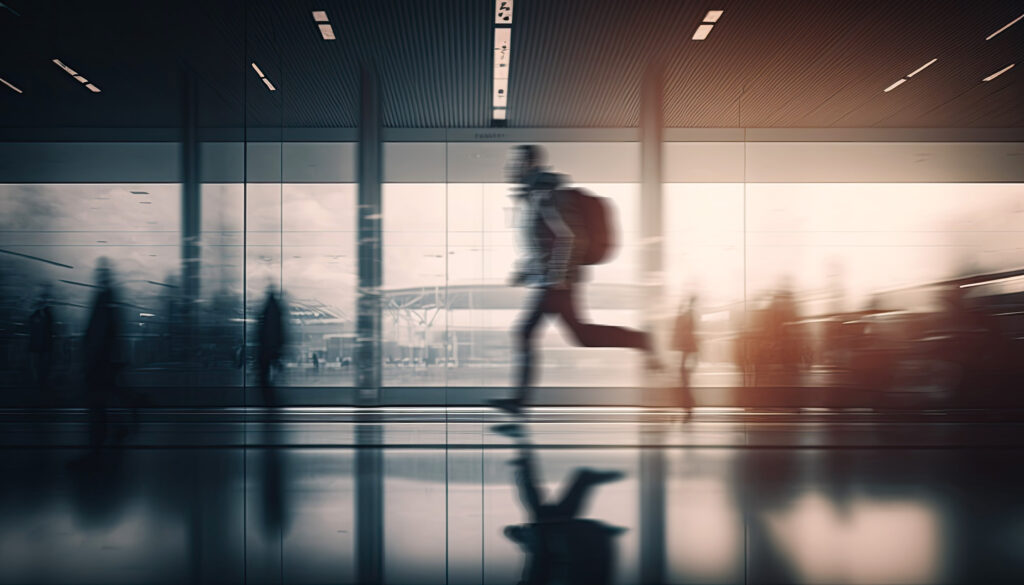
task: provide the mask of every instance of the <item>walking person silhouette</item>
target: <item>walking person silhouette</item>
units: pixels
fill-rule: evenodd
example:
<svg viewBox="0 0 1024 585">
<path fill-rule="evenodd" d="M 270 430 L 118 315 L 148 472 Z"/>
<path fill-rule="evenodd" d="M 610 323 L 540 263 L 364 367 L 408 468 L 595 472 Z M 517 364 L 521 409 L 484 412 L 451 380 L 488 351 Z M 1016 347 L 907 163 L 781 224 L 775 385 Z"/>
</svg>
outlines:
<svg viewBox="0 0 1024 585">
<path fill-rule="evenodd" d="M 596 223 L 591 220 L 594 208 L 603 206 L 601 199 L 567 187 L 567 177 L 544 168 L 545 152 L 538 145 L 520 145 L 512 148 L 506 168 L 508 180 L 520 186 L 515 195 L 520 207 L 520 236 L 526 252 L 511 280 L 512 284 L 534 289 L 514 333 L 518 361 L 515 381 L 516 397 L 491 401 L 495 406 L 517 416 L 528 401 L 533 380 L 535 355 L 532 336 L 545 315 L 559 315 L 580 346 L 634 348 L 646 352 L 648 368 L 661 369 L 650 335 L 645 332 L 614 326 L 592 324 L 581 319 L 577 312 L 575 298 L 576 284 L 580 281 L 580 265 L 601 262 L 606 255 L 610 240 L 603 214 Z"/>
<path fill-rule="evenodd" d="M 54 400 L 51 384 L 55 343 L 55 321 L 52 307 L 51 288 L 49 284 L 45 284 L 37 301 L 34 310 L 28 319 L 30 360 L 33 377 L 38 393 L 37 399 L 40 404 L 47 404 Z"/>
<path fill-rule="evenodd" d="M 121 311 L 122 303 L 116 287 L 113 266 L 108 258 L 100 257 L 95 270 L 96 292 L 92 300 L 89 319 L 82 343 L 85 382 L 90 415 L 90 442 L 94 455 L 106 443 L 108 432 L 108 411 L 112 398 L 117 398 L 122 405 L 129 408 L 134 426 L 139 424 L 138 404 L 142 401 L 133 392 L 119 384 L 120 373 L 125 368 L 127 360 Z M 127 435 L 127 429 L 121 428 L 114 438 L 120 441 Z"/>
<path fill-rule="evenodd" d="M 691 418 L 694 404 L 690 381 L 692 372 L 696 365 L 698 350 L 698 344 L 695 330 L 694 313 L 697 300 L 696 296 L 690 296 L 687 308 L 681 307 L 676 319 L 673 335 L 672 348 L 680 352 L 680 383 L 678 395 L 678 405 L 683 411 L 683 421 L 687 422 Z"/>
<path fill-rule="evenodd" d="M 277 400 L 273 379 L 274 369 L 279 368 L 281 359 L 286 342 L 287 331 L 285 325 L 284 310 L 276 290 L 273 286 L 268 286 L 265 299 L 259 320 L 257 364 L 257 376 L 264 404 L 268 407 L 277 407 Z"/>
</svg>

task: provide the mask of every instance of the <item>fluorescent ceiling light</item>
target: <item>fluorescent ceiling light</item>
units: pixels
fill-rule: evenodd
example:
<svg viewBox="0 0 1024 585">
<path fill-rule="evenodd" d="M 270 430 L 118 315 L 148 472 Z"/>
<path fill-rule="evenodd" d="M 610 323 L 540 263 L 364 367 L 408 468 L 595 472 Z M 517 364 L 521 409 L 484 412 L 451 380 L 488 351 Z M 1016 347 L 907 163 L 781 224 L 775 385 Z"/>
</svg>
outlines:
<svg viewBox="0 0 1024 585">
<path fill-rule="evenodd" d="M 512 24 L 513 0 L 495 0 L 495 24 Z"/>
<path fill-rule="evenodd" d="M 990 40 L 994 37 L 1002 32 L 1011 26 L 1019 21 L 1024 18 L 1024 14 L 1023 14 L 993 33 L 986 37 L 986 41 Z"/>
<path fill-rule="evenodd" d="M 61 68 L 69 74 L 76 77 L 77 73 L 76 72 L 64 64 L 58 59 L 53 59 L 52 61 Z"/>
<path fill-rule="evenodd" d="M 270 82 L 270 80 L 264 77 L 262 80 L 271 92 L 276 91 L 276 90 L 275 86 Z"/>
<path fill-rule="evenodd" d="M 723 10 L 709 10 L 704 18 L 703 22 L 708 23 L 716 23 L 720 18 L 724 12 Z"/>
<path fill-rule="evenodd" d="M 1006 277 L 985 281 L 979 282 L 960 285 L 959 288 L 968 288 L 991 284 L 1002 283 L 1012 281 L 1019 279 L 1024 278 L 1024 276 L 1019 275 L 1013 276 Z"/>
<path fill-rule="evenodd" d="M 884 92 L 888 92 L 892 90 L 906 82 L 906 78 L 902 78 L 885 89 Z"/>
<path fill-rule="evenodd" d="M 252 62 L 252 67 L 256 72 L 260 78 L 264 78 L 265 77 L 263 73 L 260 69 L 255 62 Z"/>
<path fill-rule="evenodd" d="M 510 62 L 510 42 L 511 28 L 496 28 L 494 42 L 494 68 L 493 75 L 495 79 L 507 79 Z"/>
<path fill-rule="evenodd" d="M 493 108 L 493 119 L 498 120 L 506 120 L 506 108 Z"/>
<path fill-rule="evenodd" d="M 509 51 L 510 47 L 511 28 L 495 28 L 494 47 L 495 52 L 504 51 Z"/>
<path fill-rule="evenodd" d="M 498 108 L 502 108 L 506 107 L 507 94 L 508 90 L 508 79 L 495 79 L 494 82 L 493 103 L 493 107 Z"/>
<path fill-rule="evenodd" d="M 86 85 L 87 88 L 94 93 L 99 93 L 100 89 L 88 81 L 85 77 L 80 75 L 58 59 L 51 59 L 55 64 L 66 72 L 79 82 Z"/>
<path fill-rule="evenodd" d="M 7 86 L 18 93 L 21 94 L 24 92 L 9 82 L 2 78 L 0 78 L 0 82 Z"/>
<path fill-rule="evenodd" d="M 1010 69 L 1014 67 L 1015 64 L 1010 64 L 1010 65 L 991 75 L 983 79 L 984 83 L 990 81 L 996 78 Z"/>
<path fill-rule="evenodd" d="M 332 26 L 329 24 L 320 24 L 319 27 L 321 35 L 324 40 L 335 40 L 335 35 Z"/>
<path fill-rule="evenodd" d="M 507 79 L 510 63 L 510 49 L 507 43 L 499 45 L 496 38 L 496 43 L 494 53 L 494 62 L 493 77 L 496 79 Z M 499 30 L 509 30 L 507 29 L 496 29 Z"/>
<path fill-rule="evenodd" d="M 313 17 L 316 22 L 328 22 L 328 18 L 325 11 L 313 11 L 312 14 Z"/>
<path fill-rule="evenodd" d="M 696 40 L 701 41 L 706 39 L 711 31 L 714 25 L 708 24 L 700 24 L 693 35 L 692 40 Z"/>
<path fill-rule="evenodd" d="M 907 74 L 907 78 L 910 78 L 917 74 L 937 61 L 937 58 L 933 58 L 933 59 L 920 67 L 908 75 Z"/>
</svg>

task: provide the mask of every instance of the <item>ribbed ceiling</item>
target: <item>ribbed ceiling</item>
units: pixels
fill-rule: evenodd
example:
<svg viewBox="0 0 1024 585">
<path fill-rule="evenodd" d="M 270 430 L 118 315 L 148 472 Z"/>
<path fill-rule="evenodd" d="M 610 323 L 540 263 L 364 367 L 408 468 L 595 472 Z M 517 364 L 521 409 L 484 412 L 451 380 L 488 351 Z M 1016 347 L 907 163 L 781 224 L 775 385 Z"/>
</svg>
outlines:
<svg viewBox="0 0 1024 585">
<path fill-rule="evenodd" d="M 988 42 L 985 37 L 1024 12 L 1022 2 L 847 1 L 737 0 L 720 2 L 665 0 L 515 0 L 508 102 L 509 127 L 636 127 L 639 122 L 641 79 L 652 64 L 664 70 L 665 124 L 669 127 L 1022 127 L 1024 117 L 1024 20 Z M 4 0 L 22 16 L 0 9 L 0 75 L 26 91 L 21 96 L 0 85 L 0 124 L 9 127 L 179 127 L 183 122 L 183 71 L 197 80 L 199 124 L 214 127 L 356 127 L 361 64 L 373 64 L 380 78 L 383 126 L 404 128 L 485 127 L 491 122 L 493 0 L 399 0 L 296 2 L 273 0 L 72 2 Z M 689 39 L 708 9 L 726 11 L 705 42 Z M 104 90 L 94 96 L 49 61 L 59 57 Z M 322 41 L 311 11 L 326 10 L 338 39 Z M 882 90 L 933 58 L 939 61 L 890 93 Z M 279 90 L 271 94 L 248 65 L 254 60 Z M 980 80 L 1012 62 L 1018 66 L 990 83 Z"/>
</svg>

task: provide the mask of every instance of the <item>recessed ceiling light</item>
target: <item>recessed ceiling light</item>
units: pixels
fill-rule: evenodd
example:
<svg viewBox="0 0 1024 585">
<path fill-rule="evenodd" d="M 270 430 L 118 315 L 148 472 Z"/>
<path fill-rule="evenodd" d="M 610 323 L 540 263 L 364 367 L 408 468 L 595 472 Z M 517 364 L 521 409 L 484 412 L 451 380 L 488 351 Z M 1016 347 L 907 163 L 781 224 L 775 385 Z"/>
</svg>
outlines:
<svg viewBox="0 0 1024 585">
<path fill-rule="evenodd" d="M 261 79 L 265 77 L 263 73 L 260 69 L 255 62 L 252 62 L 252 67 Z"/>
<path fill-rule="evenodd" d="M 706 39 L 711 31 L 714 25 L 708 24 L 700 24 L 696 30 L 693 35 L 692 40 L 696 40 L 701 41 Z"/>
<path fill-rule="evenodd" d="M 511 28 L 494 28 L 495 35 L 494 40 L 494 49 L 496 52 L 509 51 L 510 47 Z"/>
<path fill-rule="evenodd" d="M 985 82 L 991 81 L 1004 73 L 1014 67 L 1015 64 L 1010 64 L 1010 65 L 987 77 L 982 80 Z"/>
<path fill-rule="evenodd" d="M 316 22 L 328 22 L 328 18 L 325 11 L 313 11 L 312 13 L 313 17 Z"/>
<path fill-rule="evenodd" d="M 917 69 L 908 75 L 907 74 L 907 78 L 913 77 L 915 75 L 931 65 L 937 61 L 937 58 L 934 58 L 928 62 Z"/>
<path fill-rule="evenodd" d="M 335 35 L 332 26 L 329 24 L 319 24 L 319 29 L 323 39 L 326 40 L 335 40 Z"/>
<path fill-rule="evenodd" d="M 276 91 L 276 90 L 275 86 L 270 82 L 270 80 L 264 77 L 262 80 L 271 92 Z"/>
<path fill-rule="evenodd" d="M 53 59 L 52 62 L 53 62 L 70 75 L 75 76 L 78 74 L 66 65 L 62 63 L 59 59 Z"/>
<path fill-rule="evenodd" d="M 494 51 L 494 68 L 493 75 L 495 79 L 504 78 L 508 78 L 508 73 L 510 61 L 510 40 L 511 28 L 495 28 Z"/>
<path fill-rule="evenodd" d="M 52 59 L 52 62 L 73 77 L 75 80 L 84 85 L 94 93 L 99 93 L 100 89 L 94 85 L 88 82 L 88 81 L 84 76 L 80 75 L 62 62 L 60 59 Z"/>
<path fill-rule="evenodd" d="M 1024 14 L 1023 14 L 993 33 L 986 37 L 986 41 L 991 40 L 991 39 L 1005 30 L 1022 19 L 1024 18 Z"/>
<path fill-rule="evenodd" d="M 508 90 L 508 79 L 494 79 L 493 107 L 498 108 L 502 108 L 506 107 L 507 94 Z"/>
<path fill-rule="evenodd" d="M 892 90 L 906 82 L 906 78 L 901 78 L 901 79 L 891 85 L 884 90 L 884 92 L 888 92 Z"/>
<path fill-rule="evenodd" d="M 724 12 L 723 10 L 709 10 L 704 18 L 703 22 L 708 23 L 716 23 L 720 18 Z"/>
<path fill-rule="evenodd" d="M 16 92 L 22 95 L 23 91 L 9 82 L 2 78 L 0 78 L 0 82 L 7 86 Z"/>
<path fill-rule="evenodd" d="M 495 24 L 512 24 L 513 0 L 495 0 Z"/>
<path fill-rule="evenodd" d="M 496 120 L 506 120 L 506 108 L 493 108 L 493 114 L 492 118 Z"/>
</svg>

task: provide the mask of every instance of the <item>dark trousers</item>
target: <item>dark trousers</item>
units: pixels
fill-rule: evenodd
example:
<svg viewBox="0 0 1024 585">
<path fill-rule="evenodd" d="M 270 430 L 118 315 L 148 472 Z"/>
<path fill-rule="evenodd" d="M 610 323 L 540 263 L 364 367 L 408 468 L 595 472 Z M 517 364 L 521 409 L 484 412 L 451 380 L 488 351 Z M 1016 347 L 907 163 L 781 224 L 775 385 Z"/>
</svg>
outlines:
<svg viewBox="0 0 1024 585">
<path fill-rule="evenodd" d="M 547 288 L 538 289 L 533 293 L 522 319 L 516 327 L 516 338 L 518 357 L 518 373 L 517 377 L 518 399 L 523 402 L 527 400 L 533 381 L 533 370 L 534 362 L 533 339 L 534 331 L 544 315 L 558 315 L 573 334 L 580 346 L 587 347 L 617 347 L 650 350 L 651 346 L 647 333 L 616 326 L 599 325 L 583 322 L 578 317 L 575 306 L 574 295 L 574 288 L 570 287 L 565 289 Z"/>
</svg>

